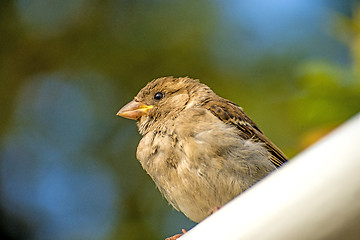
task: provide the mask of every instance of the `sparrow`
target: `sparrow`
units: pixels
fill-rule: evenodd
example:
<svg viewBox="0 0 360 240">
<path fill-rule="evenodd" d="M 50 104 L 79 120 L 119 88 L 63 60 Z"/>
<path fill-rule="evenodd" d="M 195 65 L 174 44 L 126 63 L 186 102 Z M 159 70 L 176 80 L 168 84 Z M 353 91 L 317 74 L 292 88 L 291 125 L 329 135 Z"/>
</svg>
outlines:
<svg viewBox="0 0 360 240">
<path fill-rule="evenodd" d="M 287 157 L 263 133 L 238 105 L 215 94 L 209 87 L 198 80 L 187 77 L 170 77 L 157 78 L 148 83 L 136 96 L 133 100 L 118 111 L 117 115 L 137 121 L 138 130 L 142 137 L 137 148 L 136 156 L 143 168 L 150 176 L 162 194 L 175 209 L 183 213 L 194 222 L 200 222 L 210 214 L 215 209 L 220 207 L 253 185 L 287 161 Z"/>
</svg>

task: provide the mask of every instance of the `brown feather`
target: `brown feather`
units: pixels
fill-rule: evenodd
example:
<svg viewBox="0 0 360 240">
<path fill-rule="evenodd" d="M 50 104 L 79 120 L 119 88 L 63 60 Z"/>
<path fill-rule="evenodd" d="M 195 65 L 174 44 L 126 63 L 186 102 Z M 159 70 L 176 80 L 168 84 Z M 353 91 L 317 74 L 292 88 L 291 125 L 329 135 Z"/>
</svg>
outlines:
<svg viewBox="0 0 360 240">
<path fill-rule="evenodd" d="M 257 142 L 261 142 L 265 144 L 266 147 L 271 154 L 271 162 L 277 167 L 279 167 L 288 160 L 284 153 L 269 140 L 257 126 L 246 114 L 238 105 L 230 101 L 217 96 L 216 95 L 216 99 L 208 99 L 204 101 L 203 106 L 207 109 L 214 115 L 222 121 L 229 125 L 236 127 L 238 129 L 238 133 L 244 140 L 251 139 Z"/>
</svg>

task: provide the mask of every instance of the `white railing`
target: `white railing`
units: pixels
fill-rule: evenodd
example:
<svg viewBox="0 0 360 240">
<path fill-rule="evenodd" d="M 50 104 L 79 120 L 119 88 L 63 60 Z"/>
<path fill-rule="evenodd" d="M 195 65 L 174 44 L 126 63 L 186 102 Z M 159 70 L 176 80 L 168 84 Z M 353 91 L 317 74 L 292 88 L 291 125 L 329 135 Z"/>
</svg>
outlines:
<svg viewBox="0 0 360 240">
<path fill-rule="evenodd" d="M 230 202 L 185 234 L 178 240 L 200 240 L 204 239 L 229 240 L 298 240 L 321 239 L 360 239 L 360 113 L 308 149 L 295 157 L 283 167 L 270 175 Z"/>
</svg>

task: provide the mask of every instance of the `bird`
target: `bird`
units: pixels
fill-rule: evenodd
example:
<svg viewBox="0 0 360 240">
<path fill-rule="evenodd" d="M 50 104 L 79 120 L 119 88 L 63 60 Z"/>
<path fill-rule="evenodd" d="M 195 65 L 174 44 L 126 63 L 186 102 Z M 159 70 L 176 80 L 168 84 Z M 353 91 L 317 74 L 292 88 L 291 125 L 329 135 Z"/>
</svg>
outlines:
<svg viewBox="0 0 360 240">
<path fill-rule="evenodd" d="M 134 99 L 119 110 L 117 115 L 126 118 L 137 121 L 138 130 L 142 137 L 137 147 L 136 156 L 144 170 L 148 173 L 161 193 L 174 208 L 184 214 L 191 220 L 197 223 L 209 216 L 216 209 L 222 206 L 252 186 L 267 175 L 283 165 L 288 159 L 282 151 L 268 139 L 255 123 L 248 116 L 243 109 L 233 102 L 217 95 L 208 86 L 193 78 L 168 76 L 154 79 L 141 89 Z"/>
</svg>

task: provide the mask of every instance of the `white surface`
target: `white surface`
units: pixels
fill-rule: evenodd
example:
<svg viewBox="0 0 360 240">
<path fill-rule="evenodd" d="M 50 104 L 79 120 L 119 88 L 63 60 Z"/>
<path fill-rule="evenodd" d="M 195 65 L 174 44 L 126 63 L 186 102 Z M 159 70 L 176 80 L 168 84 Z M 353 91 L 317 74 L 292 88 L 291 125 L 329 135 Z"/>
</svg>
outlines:
<svg viewBox="0 0 360 240">
<path fill-rule="evenodd" d="M 260 182 L 247 191 L 236 198 L 192 229 L 180 238 L 182 240 L 217 239 L 233 240 L 237 239 L 250 240 L 267 239 L 271 240 L 347 239 L 360 239 L 360 113 L 349 121 L 338 128 L 316 144 L 292 159 L 289 163 Z"/>
</svg>

